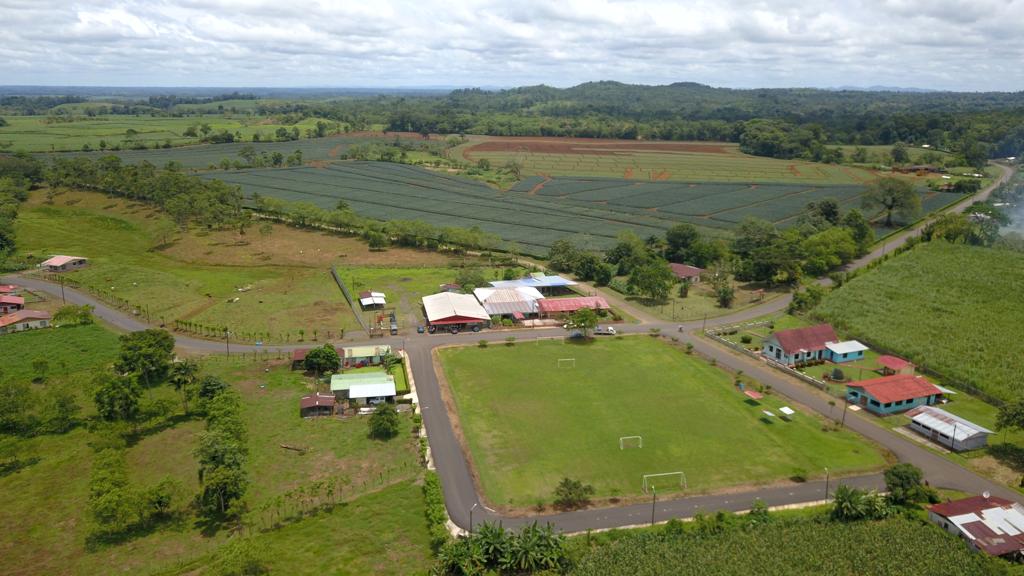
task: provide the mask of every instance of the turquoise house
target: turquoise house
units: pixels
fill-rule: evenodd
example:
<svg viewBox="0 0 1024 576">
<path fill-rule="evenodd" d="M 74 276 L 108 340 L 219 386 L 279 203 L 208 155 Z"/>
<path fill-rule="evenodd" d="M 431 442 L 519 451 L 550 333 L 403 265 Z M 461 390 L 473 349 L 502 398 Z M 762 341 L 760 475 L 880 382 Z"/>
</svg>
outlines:
<svg viewBox="0 0 1024 576">
<path fill-rule="evenodd" d="M 841 363 L 859 360 L 864 358 L 865 352 L 870 348 L 855 340 L 839 342 L 829 342 L 825 344 L 825 359 L 829 360 L 835 363 Z"/>
<path fill-rule="evenodd" d="M 942 398 L 942 392 L 922 377 L 904 374 L 895 375 L 848 383 L 846 397 L 848 403 L 860 406 L 876 414 L 885 415 L 900 413 L 918 406 L 935 404 Z"/>
</svg>

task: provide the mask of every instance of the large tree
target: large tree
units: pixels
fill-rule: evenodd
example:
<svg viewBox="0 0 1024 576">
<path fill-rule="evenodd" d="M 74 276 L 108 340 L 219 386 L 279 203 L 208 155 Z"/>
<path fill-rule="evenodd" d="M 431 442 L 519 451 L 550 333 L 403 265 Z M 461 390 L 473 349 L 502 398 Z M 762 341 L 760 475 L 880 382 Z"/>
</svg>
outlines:
<svg viewBox="0 0 1024 576">
<path fill-rule="evenodd" d="M 375 439 L 386 440 L 397 436 L 400 430 L 400 421 L 399 416 L 395 409 L 389 404 L 379 404 L 369 419 L 369 436 Z"/>
<path fill-rule="evenodd" d="M 139 413 L 139 400 L 141 396 L 141 390 L 134 379 L 124 376 L 107 373 L 103 373 L 98 376 L 95 382 L 94 400 L 98 414 L 103 420 L 129 422 L 135 420 Z"/>
<path fill-rule="evenodd" d="M 634 269 L 629 277 L 628 285 L 631 290 L 642 297 L 654 301 L 662 301 L 666 299 L 675 277 L 666 262 L 662 260 L 653 260 Z"/>
<path fill-rule="evenodd" d="M 341 360 L 334 346 L 326 343 L 325 345 L 314 349 L 307 353 L 304 362 L 305 368 L 319 376 L 328 372 L 335 372 L 341 367 Z"/>
<path fill-rule="evenodd" d="M 147 386 L 157 382 L 166 375 L 173 357 L 174 339 L 166 330 L 148 329 L 120 336 L 120 353 L 115 366 L 121 374 L 135 374 Z"/>
<path fill-rule="evenodd" d="M 880 179 L 869 187 L 862 200 L 862 206 L 868 210 L 883 210 L 886 215 L 885 227 L 892 227 L 893 215 L 897 215 L 905 222 L 916 216 L 921 211 L 921 201 L 920 196 L 914 189 L 913 185 L 908 181 L 892 177 L 886 177 Z"/>
<path fill-rule="evenodd" d="M 569 319 L 569 326 L 580 331 L 584 337 L 589 337 L 591 332 L 598 325 L 598 317 L 596 312 L 590 308 L 581 308 L 571 315 Z"/>
<path fill-rule="evenodd" d="M 198 363 L 193 360 L 187 359 L 172 364 L 169 373 L 169 380 L 171 384 L 182 396 L 183 408 L 184 412 L 188 415 L 188 401 L 197 394 L 197 389 L 198 377 L 200 368 Z"/>
</svg>

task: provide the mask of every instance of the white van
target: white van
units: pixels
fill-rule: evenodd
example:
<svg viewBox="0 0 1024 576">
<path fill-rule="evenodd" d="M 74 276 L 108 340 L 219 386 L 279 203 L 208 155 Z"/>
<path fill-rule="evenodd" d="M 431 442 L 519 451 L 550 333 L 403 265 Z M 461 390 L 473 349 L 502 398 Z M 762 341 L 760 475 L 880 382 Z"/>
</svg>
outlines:
<svg viewBox="0 0 1024 576">
<path fill-rule="evenodd" d="M 594 333 L 596 335 L 616 335 L 617 333 L 614 327 L 608 326 L 599 326 L 595 328 Z"/>
</svg>

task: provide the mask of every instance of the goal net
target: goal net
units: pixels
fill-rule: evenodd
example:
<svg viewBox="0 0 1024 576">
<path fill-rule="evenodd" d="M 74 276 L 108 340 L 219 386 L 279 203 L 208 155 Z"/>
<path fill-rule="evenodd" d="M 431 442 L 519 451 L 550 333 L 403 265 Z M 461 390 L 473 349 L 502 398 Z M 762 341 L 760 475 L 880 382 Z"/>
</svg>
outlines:
<svg viewBox="0 0 1024 576">
<path fill-rule="evenodd" d="M 625 436 L 619 438 L 620 450 L 623 450 L 627 448 L 643 448 L 643 441 L 642 436 Z"/>
<path fill-rule="evenodd" d="M 557 364 L 558 368 L 575 368 L 576 362 L 576 358 L 563 358 L 557 360 Z"/>
<path fill-rule="evenodd" d="M 675 487 L 688 488 L 685 473 L 681 471 L 673 472 L 650 474 L 643 475 L 643 492 L 646 494 L 649 490 L 658 486 L 667 487 Z"/>
</svg>

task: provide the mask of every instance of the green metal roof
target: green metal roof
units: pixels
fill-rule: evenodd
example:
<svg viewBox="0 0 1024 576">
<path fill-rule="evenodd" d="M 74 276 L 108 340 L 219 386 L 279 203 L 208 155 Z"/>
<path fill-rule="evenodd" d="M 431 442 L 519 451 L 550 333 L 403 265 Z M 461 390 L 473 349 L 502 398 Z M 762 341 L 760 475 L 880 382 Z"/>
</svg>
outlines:
<svg viewBox="0 0 1024 576">
<path fill-rule="evenodd" d="M 379 346 L 357 346 L 344 348 L 345 358 L 358 358 L 380 356 L 390 352 L 391 350 L 390 346 L 384 345 Z"/>
</svg>

